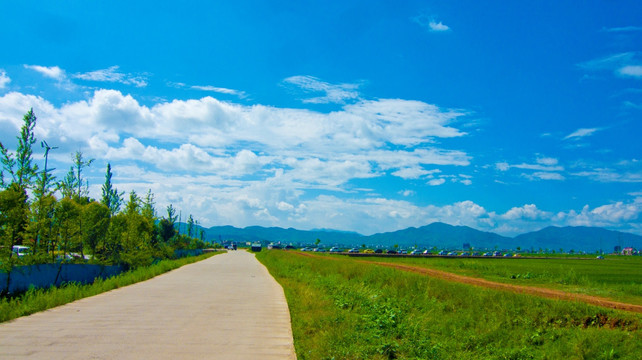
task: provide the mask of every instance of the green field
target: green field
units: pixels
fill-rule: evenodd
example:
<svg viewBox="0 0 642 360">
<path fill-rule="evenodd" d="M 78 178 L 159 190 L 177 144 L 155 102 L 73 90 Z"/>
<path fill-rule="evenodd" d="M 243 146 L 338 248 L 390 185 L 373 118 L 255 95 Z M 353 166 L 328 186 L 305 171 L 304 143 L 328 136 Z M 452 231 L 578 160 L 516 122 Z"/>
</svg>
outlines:
<svg viewBox="0 0 642 360">
<path fill-rule="evenodd" d="M 403 257 L 387 257 L 365 258 L 367 260 L 405 263 L 470 276 L 501 282 L 520 285 L 544 287 L 585 294 L 610 298 L 619 301 L 642 305 L 642 257 L 632 256 L 612 256 L 602 260 L 591 258 L 580 259 L 572 258 L 530 259 L 526 258 L 459 258 L 431 257 L 425 258 Z"/>
<path fill-rule="evenodd" d="M 376 265 L 359 262 L 352 258 L 334 256 L 305 257 L 296 252 L 274 251 L 263 251 L 256 256 L 284 288 L 290 309 L 296 351 L 299 359 L 606 359 L 638 359 L 642 351 L 642 315 L 606 309 L 575 302 L 558 301 L 458 284 Z"/>
</svg>

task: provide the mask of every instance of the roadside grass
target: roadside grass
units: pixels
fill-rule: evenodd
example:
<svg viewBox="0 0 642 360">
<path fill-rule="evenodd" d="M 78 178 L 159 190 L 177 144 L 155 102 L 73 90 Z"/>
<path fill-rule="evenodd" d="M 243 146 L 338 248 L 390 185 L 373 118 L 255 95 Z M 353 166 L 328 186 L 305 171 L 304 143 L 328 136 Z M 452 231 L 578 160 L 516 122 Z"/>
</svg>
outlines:
<svg viewBox="0 0 642 360">
<path fill-rule="evenodd" d="M 506 259 L 500 258 L 473 258 L 413 257 L 402 258 L 394 257 L 359 258 L 365 260 L 408 264 L 506 283 L 529 286 L 543 287 L 571 292 L 604 297 L 619 301 L 642 305 L 642 257 L 624 256 L 616 256 L 601 260 L 595 259 L 577 259 L 561 258 L 535 259 L 513 258 Z"/>
<path fill-rule="evenodd" d="M 558 301 L 458 284 L 385 267 L 362 263 L 343 257 L 306 257 L 294 252 L 273 250 L 260 252 L 257 257 L 283 287 L 291 313 L 294 341 L 298 359 L 557 359 L 561 358 L 574 359 L 638 359 L 642 349 L 642 316 L 592 306 L 574 302 Z"/>
<path fill-rule="evenodd" d="M 199 256 L 189 257 L 173 260 L 163 260 L 155 264 L 130 271 L 103 280 L 99 278 L 93 283 L 84 285 L 72 282 L 59 287 L 51 287 L 47 289 L 30 289 L 24 293 L 10 298 L 0 298 L 0 323 L 69 303 L 81 299 L 146 280 L 188 264 L 200 261 L 220 253 L 218 252 L 204 254 Z"/>
</svg>

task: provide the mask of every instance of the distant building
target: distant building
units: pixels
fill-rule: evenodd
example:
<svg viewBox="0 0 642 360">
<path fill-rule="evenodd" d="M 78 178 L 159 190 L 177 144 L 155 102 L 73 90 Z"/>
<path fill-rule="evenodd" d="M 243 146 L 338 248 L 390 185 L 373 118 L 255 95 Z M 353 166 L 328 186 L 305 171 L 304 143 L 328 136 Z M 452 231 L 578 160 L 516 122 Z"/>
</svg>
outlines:
<svg viewBox="0 0 642 360">
<path fill-rule="evenodd" d="M 630 247 L 625 247 L 621 252 L 622 255 L 632 255 L 637 253 L 637 252 L 634 248 Z"/>
</svg>

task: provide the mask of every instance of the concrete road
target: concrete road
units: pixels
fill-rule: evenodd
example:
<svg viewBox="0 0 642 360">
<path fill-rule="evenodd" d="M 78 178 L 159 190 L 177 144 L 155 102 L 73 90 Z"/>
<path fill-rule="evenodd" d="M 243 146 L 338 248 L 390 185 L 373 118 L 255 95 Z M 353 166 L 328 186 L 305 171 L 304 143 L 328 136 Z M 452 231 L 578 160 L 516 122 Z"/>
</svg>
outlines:
<svg viewBox="0 0 642 360">
<path fill-rule="evenodd" d="M 150 280 L 81 300 L 50 310 L 0 324 L 0 359 L 295 359 L 289 312 L 282 288 L 269 274 L 265 267 L 256 260 L 253 254 L 242 251 L 232 251 L 197 263 L 188 265 Z"/>
</svg>

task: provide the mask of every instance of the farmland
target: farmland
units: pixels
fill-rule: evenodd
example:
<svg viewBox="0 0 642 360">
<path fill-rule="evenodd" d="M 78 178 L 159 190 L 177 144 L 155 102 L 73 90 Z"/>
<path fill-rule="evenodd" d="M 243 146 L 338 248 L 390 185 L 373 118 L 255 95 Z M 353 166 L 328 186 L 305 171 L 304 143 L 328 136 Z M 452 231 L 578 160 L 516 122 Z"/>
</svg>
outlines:
<svg viewBox="0 0 642 360">
<path fill-rule="evenodd" d="M 591 258 L 556 258 L 538 259 L 468 258 L 445 258 L 441 257 L 423 258 L 377 258 L 378 261 L 407 264 L 446 271 L 463 275 L 483 278 L 488 280 L 520 285 L 543 287 L 596 296 L 606 297 L 619 301 L 642 305 L 642 257 L 618 256 L 612 256 L 602 260 Z"/>
<path fill-rule="evenodd" d="M 450 282 L 419 274 L 362 262 L 352 258 L 333 256 L 302 256 L 298 252 L 266 251 L 257 255 L 284 289 L 290 310 L 296 351 L 299 359 L 380 359 L 403 358 L 440 359 L 460 358 L 479 359 L 495 358 L 500 359 L 614 358 L 627 359 L 637 358 L 642 349 L 642 315 L 607 309 L 576 302 L 552 300 L 526 295 L 488 289 Z M 505 261 L 501 266 L 509 267 L 494 275 L 490 263 L 476 273 L 486 276 L 498 276 L 521 269 Z M 581 266 L 572 270 L 590 280 L 597 279 L 584 274 Z M 473 270 L 464 268 L 459 270 L 473 275 Z M 544 265 L 530 273 L 543 272 Z M 427 259 L 406 260 L 420 263 Z M 452 263 L 441 266 L 459 266 Z M 550 270 L 552 280 L 556 273 Z M 541 282 L 553 284 L 553 280 Z"/>
</svg>

